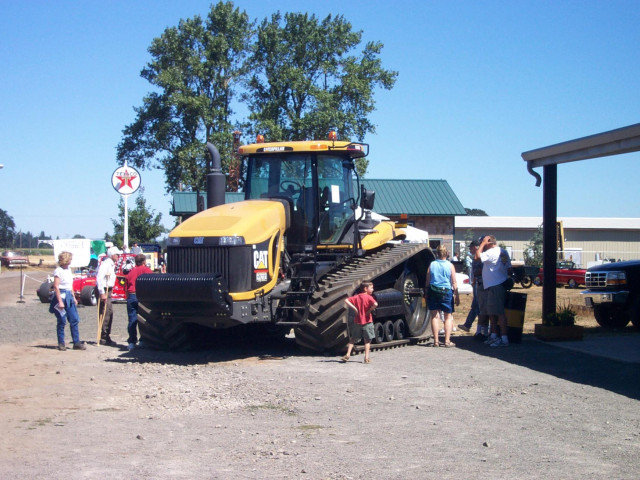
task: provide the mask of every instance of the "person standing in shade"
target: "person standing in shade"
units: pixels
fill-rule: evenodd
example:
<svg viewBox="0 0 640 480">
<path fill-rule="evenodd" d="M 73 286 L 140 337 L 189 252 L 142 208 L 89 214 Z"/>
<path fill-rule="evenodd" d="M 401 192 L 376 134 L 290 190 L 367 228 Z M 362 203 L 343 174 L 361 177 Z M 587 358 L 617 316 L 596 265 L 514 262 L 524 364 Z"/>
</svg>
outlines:
<svg viewBox="0 0 640 480">
<path fill-rule="evenodd" d="M 440 320 L 440 312 L 444 312 L 444 347 L 455 347 L 455 344 L 450 340 L 453 324 L 453 318 L 452 314 L 454 300 L 457 307 L 460 303 L 454 265 L 446 259 L 448 255 L 445 245 L 439 244 L 436 250 L 437 259 L 431 262 L 428 269 L 426 278 L 425 289 L 427 297 L 427 302 L 431 317 L 431 324 L 434 341 L 433 346 L 440 347 L 438 336 Z"/>
<path fill-rule="evenodd" d="M 473 297 L 472 304 L 464 324 L 458 325 L 459 329 L 469 333 L 477 316 L 478 318 L 478 324 L 475 336 L 479 338 L 483 336 L 482 330 L 483 326 L 480 318 L 481 314 L 479 303 L 479 289 L 483 290 L 482 281 L 482 262 L 476 259 L 475 255 L 481 240 L 473 240 L 469 246 L 469 254 L 465 259 L 470 281 L 473 291 Z"/>
<path fill-rule="evenodd" d="M 139 276 L 143 274 L 149 274 L 153 273 L 150 268 L 146 266 L 146 256 L 142 253 L 138 253 L 135 258 L 135 267 L 130 270 L 126 275 L 127 293 L 128 330 L 128 338 L 127 342 L 129 351 L 133 350 L 138 342 L 138 335 L 137 328 L 138 322 L 137 318 L 138 312 L 138 303 L 136 293 L 136 281 Z"/>
<path fill-rule="evenodd" d="M 506 290 L 504 283 L 508 279 L 511 262 L 508 253 L 498 246 L 494 236 L 490 235 L 484 237 L 475 254 L 475 258 L 481 260 L 483 265 L 482 274 L 483 283 L 486 294 L 486 313 L 489 317 L 491 324 L 491 335 L 487 342 L 491 347 L 509 347 L 509 341 L 507 335 L 507 321 L 505 312 Z M 498 325 L 500 329 L 500 338 L 497 334 Z"/>
<path fill-rule="evenodd" d="M 54 290 L 54 295 L 51 301 L 50 308 L 50 312 L 55 314 L 57 321 L 57 328 L 58 350 L 62 351 L 66 351 L 65 336 L 64 328 L 68 320 L 72 338 L 74 350 L 86 350 L 86 346 L 80 341 L 78 325 L 79 325 L 79 316 L 77 310 L 77 303 L 73 291 L 73 275 L 69 267 L 72 260 L 72 253 L 65 251 L 58 254 L 58 262 L 59 266 L 55 269 L 53 286 Z"/>
<path fill-rule="evenodd" d="M 113 317 L 113 312 L 111 298 L 111 293 L 116 281 L 116 267 L 119 257 L 122 253 L 117 247 L 113 246 L 107 250 L 107 256 L 99 266 L 96 278 L 97 289 L 100 296 L 99 309 L 99 317 L 103 319 L 101 333 L 100 345 L 114 346 L 117 344 L 111 340 L 110 335 Z"/>
<path fill-rule="evenodd" d="M 350 315 L 348 326 L 349 340 L 346 355 L 341 358 L 342 362 L 346 362 L 349 360 L 354 344 L 362 338 L 365 346 L 365 354 L 364 363 L 370 363 L 370 344 L 375 335 L 372 312 L 378 305 L 373 295 L 374 286 L 372 282 L 364 282 L 359 286 L 360 293 L 345 300 L 347 307 L 355 312 L 355 317 L 352 321 Z"/>
</svg>

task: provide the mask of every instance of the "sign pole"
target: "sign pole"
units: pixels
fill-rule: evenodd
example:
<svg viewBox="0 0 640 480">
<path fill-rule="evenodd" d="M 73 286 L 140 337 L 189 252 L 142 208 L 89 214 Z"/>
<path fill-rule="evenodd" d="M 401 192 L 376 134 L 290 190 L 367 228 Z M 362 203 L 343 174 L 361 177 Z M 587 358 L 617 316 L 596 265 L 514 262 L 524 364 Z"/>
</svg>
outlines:
<svg viewBox="0 0 640 480">
<path fill-rule="evenodd" d="M 124 207 L 124 213 L 123 236 L 123 247 L 125 246 L 129 247 L 128 232 L 128 195 L 123 195 Z"/>
</svg>

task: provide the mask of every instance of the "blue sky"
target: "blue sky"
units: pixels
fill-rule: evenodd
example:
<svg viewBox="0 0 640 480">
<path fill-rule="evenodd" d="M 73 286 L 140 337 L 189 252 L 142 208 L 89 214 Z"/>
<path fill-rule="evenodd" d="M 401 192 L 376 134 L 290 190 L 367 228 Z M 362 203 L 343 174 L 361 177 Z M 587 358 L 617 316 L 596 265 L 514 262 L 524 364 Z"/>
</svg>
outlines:
<svg viewBox="0 0 640 480">
<path fill-rule="evenodd" d="M 367 40 L 381 40 L 383 66 L 400 72 L 394 89 L 377 93 L 377 110 L 371 117 L 378 131 L 363 140 L 370 144 L 369 178 L 405 178 L 446 179 L 465 207 L 482 209 L 494 216 L 541 216 L 542 188 L 537 188 L 520 155 L 524 151 L 640 122 L 640 10 L 636 0 L 524 1 L 280 1 L 251 1 L 234 2 L 258 21 L 278 10 L 314 13 L 322 19 L 328 14 L 343 14 Z M 79 234 L 96 239 L 113 230 L 111 219 L 116 218 L 119 196 L 111 185 L 111 175 L 116 168 L 115 151 L 124 127 L 134 120 L 134 110 L 151 86 L 138 75 L 150 58 L 146 48 L 164 29 L 196 14 L 207 15 L 210 1 L 22 1 L 0 0 L 0 65 L 0 165 L 0 207 L 13 216 L 17 229 L 64 238 Z M 639 217 L 638 153 L 561 165 L 558 169 L 558 216 Z M 164 176 L 158 171 L 141 171 L 147 203 L 171 226 L 170 197 L 164 194 Z"/>
</svg>

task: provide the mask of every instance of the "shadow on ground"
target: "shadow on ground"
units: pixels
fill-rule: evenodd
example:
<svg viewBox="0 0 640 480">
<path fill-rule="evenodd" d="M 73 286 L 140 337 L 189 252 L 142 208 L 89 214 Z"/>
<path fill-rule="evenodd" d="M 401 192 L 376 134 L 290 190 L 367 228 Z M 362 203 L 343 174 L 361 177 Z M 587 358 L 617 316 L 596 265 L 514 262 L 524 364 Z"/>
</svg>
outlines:
<svg viewBox="0 0 640 480">
<path fill-rule="evenodd" d="M 265 342 L 248 342 L 238 341 L 223 345 L 213 345 L 203 346 L 195 350 L 178 352 L 162 351 L 143 348 L 137 348 L 131 351 L 126 351 L 126 345 L 120 345 L 111 348 L 122 350 L 118 358 L 108 358 L 106 362 L 123 363 L 153 363 L 177 365 L 190 365 L 241 361 L 249 359 L 255 359 L 260 361 L 281 360 L 293 356 L 306 355 L 297 348 L 293 339 L 286 339 L 281 341 L 271 343 Z"/>
<path fill-rule="evenodd" d="M 507 348 L 491 348 L 470 336 L 456 337 L 456 347 L 485 356 L 494 358 L 573 382 L 605 389 L 640 401 L 640 364 L 629 361 L 618 360 L 599 355 L 589 351 L 578 351 L 559 344 L 541 342 L 534 338 L 532 334 L 524 334 L 520 344 L 513 343 Z M 612 348 L 616 348 L 616 337 L 598 337 L 592 341 L 609 342 Z M 640 349 L 640 334 L 633 339 L 635 344 Z"/>
</svg>

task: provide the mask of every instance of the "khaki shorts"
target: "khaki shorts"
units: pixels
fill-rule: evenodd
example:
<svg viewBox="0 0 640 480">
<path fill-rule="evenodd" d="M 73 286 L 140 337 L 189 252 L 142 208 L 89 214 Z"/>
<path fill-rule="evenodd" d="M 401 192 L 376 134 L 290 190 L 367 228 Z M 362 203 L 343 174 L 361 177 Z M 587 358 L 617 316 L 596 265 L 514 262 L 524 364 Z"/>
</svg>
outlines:
<svg viewBox="0 0 640 480">
<path fill-rule="evenodd" d="M 506 289 L 500 284 L 488 288 L 487 303 L 486 309 L 488 315 L 504 315 L 505 311 L 504 307 L 506 300 Z"/>
<path fill-rule="evenodd" d="M 370 322 L 364 325 L 357 324 L 350 319 L 348 323 L 348 328 L 349 338 L 353 340 L 358 340 L 362 338 L 365 342 L 369 342 L 373 340 L 375 336 L 374 324 Z"/>
</svg>

